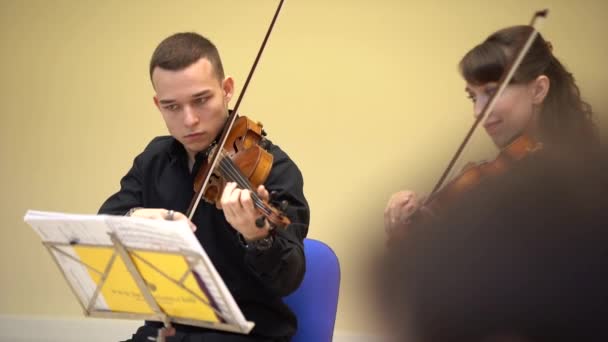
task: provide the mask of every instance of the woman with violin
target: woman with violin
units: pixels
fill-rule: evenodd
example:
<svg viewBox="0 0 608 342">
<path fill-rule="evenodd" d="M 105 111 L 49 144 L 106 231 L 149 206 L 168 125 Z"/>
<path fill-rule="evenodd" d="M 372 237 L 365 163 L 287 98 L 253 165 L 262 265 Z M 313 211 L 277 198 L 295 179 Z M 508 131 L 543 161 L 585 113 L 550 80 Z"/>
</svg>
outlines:
<svg viewBox="0 0 608 342">
<path fill-rule="evenodd" d="M 582 101 L 573 77 L 553 54 L 551 45 L 540 36 L 534 37 L 531 26 L 515 26 L 498 31 L 467 53 L 460 63 L 460 70 L 467 83 L 466 90 L 474 105 L 475 115 L 486 114 L 484 128 L 501 151 L 496 161 L 468 168 L 425 200 L 423 206 L 413 191 L 394 194 L 386 208 L 385 225 L 392 248 L 387 249 L 388 257 L 383 260 L 379 276 L 380 298 L 397 340 L 424 342 L 510 342 L 607 341 L 606 318 L 608 314 L 608 277 L 605 270 L 608 259 L 608 204 L 604 198 L 608 188 L 608 161 L 601 149 L 589 106 Z M 514 57 L 529 38 L 531 43 L 518 68 L 512 69 Z M 507 70 L 514 70 L 512 82 L 506 82 L 502 96 L 493 97 Z M 493 101 L 494 109 L 487 111 L 486 103 Z"/>
<path fill-rule="evenodd" d="M 591 119 L 592 113 L 590 106 L 582 100 L 573 76 L 562 64 L 553 53 L 551 44 L 543 39 L 539 34 L 534 40 L 501 96 L 496 98 L 493 110 L 486 115 L 483 127 L 494 143 L 502 152 L 495 162 L 464 170 L 462 174 L 431 197 L 423 200 L 413 191 L 401 191 L 394 194 L 388 202 L 384 214 L 384 227 L 390 239 L 403 237 L 409 225 L 419 216 L 433 216 L 438 206 L 432 201 L 436 196 L 444 204 L 441 197 L 453 197 L 454 193 L 474 185 L 466 184 L 474 173 L 475 184 L 482 177 L 504 171 L 504 157 L 514 153 L 516 157 L 507 159 L 515 162 L 530 152 L 541 150 L 556 150 L 566 154 L 595 149 L 599 142 L 595 126 Z M 532 26 L 513 26 L 496 32 L 471 50 L 463 57 L 459 64 L 461 73 L 466 82 L 466 94 L 472 100 L 475 117 L 479 116 L 497 90 L 501 79 L 515 58 L 519 48 L 523 46 L 532 31 Z"/>
<path fill-rule="evenodd" d="M 150 64 L 150 77 L 155 91 L 154 102 L 161 113 L 170 134 L 153 139 L 141 154 L 136 157 L 130 171 L 122 178 L 120 190 L 105 201 L 98 213 L 166 220 L 187 220 L 247 319 L 256 324 L 249 336 L 176 324 L 174 337 L 167 337 L 166 341 L 287 341 L 296 330 L 296 317 L 281 300 L 299 286 L 304 274 L 303 240 L 307 233 L 309 218 L 309 209 L 303 193 L 303 178 L 297 166 L 280 148 L 264 138 L 260 126 L 241 116 L 236 122 L 227 120 L 235 117 L 228 107 L 234 92 L 234 80 L 225 76 L 217 48 L 208 40 L 195 33 L 177 33 L 163 40 L 154 51 Z M 147 322 L 132 336 L 132 341 L 146 341 L 156 338 L 161 323 Z M 256 168 L 250 169 L 250 159 L 238 156 L 253 154 Z M 212 154 L 220 159 L 216 168 L 209 165 Z M 203 168 L 208 174 L 206 185 L 200 179 Z M 250 174 L 257 176 L 256 181 L 248 182 Z M 224 137 L 232 139 L 226 143 Z M 229 123 L 233 130 L 227 130 Z"/>
</svg>

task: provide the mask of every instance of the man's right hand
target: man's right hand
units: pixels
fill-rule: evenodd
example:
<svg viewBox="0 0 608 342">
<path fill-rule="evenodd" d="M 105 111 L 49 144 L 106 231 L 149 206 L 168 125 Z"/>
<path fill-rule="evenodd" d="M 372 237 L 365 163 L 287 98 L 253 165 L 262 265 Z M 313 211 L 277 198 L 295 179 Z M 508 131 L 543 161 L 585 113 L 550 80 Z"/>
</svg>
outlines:
<svg viewBox="0 0 608 342">
<path fill-rule="evenodd" d="M 180 212 L 165 209 L 161 208 L 139 208 L 131 212 L 129 216 L 143 218 L 159 220 L 171 220 L 175 221 L 182 220 L 186 220 L 193 232 L 196 231 L 196 226 L 189 220 L 187 216 Z"/>
</svg>

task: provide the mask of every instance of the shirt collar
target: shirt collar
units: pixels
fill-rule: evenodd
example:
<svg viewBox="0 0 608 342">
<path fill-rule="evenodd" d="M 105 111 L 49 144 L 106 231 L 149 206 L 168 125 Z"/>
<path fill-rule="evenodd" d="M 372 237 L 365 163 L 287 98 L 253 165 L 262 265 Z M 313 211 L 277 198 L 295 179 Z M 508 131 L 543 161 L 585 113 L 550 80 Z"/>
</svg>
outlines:
<svg viewBox="0 0 608 342">
<path fill-rule="evenodd" d="M 171 136 L 172 141 L 168 152 L 170 161 L 173 163 L 178 161 L 183 162 L 186 166 L 188 163 L 188 156 L 187 152 L 184 147 L 178 140 Z M 194 160 L 198 161 L 202 158 L 206 158 L 212 147 L 218 143 L 216 139 L 208 148 L 202 151 L 197 153 Z"/>
</svg>

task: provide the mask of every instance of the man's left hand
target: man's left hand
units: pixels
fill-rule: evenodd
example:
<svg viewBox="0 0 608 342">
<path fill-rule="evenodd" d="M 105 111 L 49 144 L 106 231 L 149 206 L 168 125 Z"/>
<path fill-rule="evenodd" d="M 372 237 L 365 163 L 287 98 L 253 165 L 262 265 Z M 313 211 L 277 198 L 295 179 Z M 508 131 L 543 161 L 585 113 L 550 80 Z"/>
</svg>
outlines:
<svg viewBox="0 0 608 342">
<path fill-rule="evenodd" d="M 262 214 L 256 208 L 249 190 L 237 188 L 237 184 L 233 182 L 229 182 L 225 185 L 220 202 L 226 219 L 230 225 L 240 232 L 247 241 L 252 241 L 261 239 L 267 237 L 269 233 L 270 225 L 266 219 L 264 228 L 257 227 L 255 222 Z M 262 200 L 267 202 L 269 198 L 269 193 L 262 184 L 257 188 L 257 194 Z"/>
</svg>

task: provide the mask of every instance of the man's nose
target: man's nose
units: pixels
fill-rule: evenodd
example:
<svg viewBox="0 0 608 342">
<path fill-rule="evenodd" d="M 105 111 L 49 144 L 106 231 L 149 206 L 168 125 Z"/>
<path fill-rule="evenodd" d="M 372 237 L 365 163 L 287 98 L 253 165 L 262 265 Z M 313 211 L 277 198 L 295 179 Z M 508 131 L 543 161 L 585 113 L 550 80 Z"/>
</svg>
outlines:
<svg viewBox="0 0 608 342">
<path fill-rule="evenodd" d="M 195 110 L 190 106 L 185 106 L 184 109 L 184 124 L 187 126 L 192 126 L 196 125 L 199 121 L 199 118 Z"/>
</svg>

